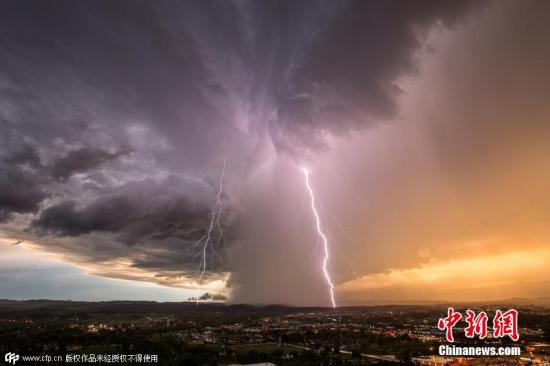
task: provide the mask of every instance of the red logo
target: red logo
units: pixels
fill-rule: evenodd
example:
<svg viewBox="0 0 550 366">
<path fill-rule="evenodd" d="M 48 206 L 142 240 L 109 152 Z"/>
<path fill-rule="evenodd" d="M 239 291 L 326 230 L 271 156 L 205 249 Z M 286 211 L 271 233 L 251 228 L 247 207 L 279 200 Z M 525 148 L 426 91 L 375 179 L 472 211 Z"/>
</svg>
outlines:
<svg viewBox="0 0 550 366">
<path fill-rule="evenodd" d="M 514 308 L 504 312 L 497 310 L 493 319 L 493 338 L 501 338 L 508 336 L 515 341 L 519 340 L 518 327 L 518 312 Z M 488 318 L 487 314 L 483 311 L 477 314 L 473 311 L 469 309 L 465 311 L 467 315 L 464 319 L 468 325 L 464 329 L 466 338 L 474 338 L 477 334 L 481 340 L 487 336 L 487 328 Z M 446 340 L 449 342 L 454 342 L 453 329 L 462 318 L 462 314 L 454 311 L 453 307 L 448 307 L 447 317 L 438 319 L 438 329 L 446 331 Z"/>
<path fill-rule="evenodd" d="M 448 307 L 448 316 L 445 318 L 440 318 L 438 322 L 438 328 L 441 330 L 446 330 L 446 339 L 450 342 L 454 342 L 454 339 L 452 331 L 453 328 L 456 324 L 463 316 L 459 313 L 454 311 L 453 307 Z"/>
<path fill-rule="evenodd" d="M 474 338 L 475 334 L 479 335 L 479 339 L 484 339 L 487 334 L 487 325 L 488 317 L 486 313 L 482 311 L 476 316 L 474 312 L 470 310 L 466 310 L 467 316 L 464 320 L 469 324 L 465 329 L 465 336 L 468 338 Z"/>
<path fill-rule="evenodd" d="M 516 341 L 519 339 L 517 318 L 518 320 L 518 313 L 516 309 L 511 309 L 503 313 L 498 309 L 493 320 L 493 327 L 494 337 L 497 338 L 508 336 L 513 340 Z"/>
</svg>

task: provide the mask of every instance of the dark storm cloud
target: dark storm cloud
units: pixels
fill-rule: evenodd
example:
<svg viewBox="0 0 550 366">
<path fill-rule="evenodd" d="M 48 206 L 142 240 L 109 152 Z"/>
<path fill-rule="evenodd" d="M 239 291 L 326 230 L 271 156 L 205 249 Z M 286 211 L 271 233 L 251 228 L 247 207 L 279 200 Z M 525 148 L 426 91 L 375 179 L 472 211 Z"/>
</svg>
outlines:
<svg viewBox="0 0 550 366">
<path fill-rule="evenodd" d="M 226 298 L 224 295 L 220 294 L 211 294 L 207 292 L 205 293 L 199 297 L 199 300 L 213 300 L 215 301 L 226 300 Z"/>
<path fill-rule="evenodd" d="M 425 32 L 437 21 L 450 25 L 468 6 L 468 2 L 424 1 L 415 3 L 395 1 L 360 1 L 331 3 L 319 2 L 306 3 L 298 2 L 300 10 L 287 7 L 290 3 L 281 2 L 273 9 L 276 37 L 276 53 L 288 56 L 287 62 L 277 65 L 282 69 L 274 71 L 273 79 L 275 94 L 276 119 L 270 124 L 271 135 L 277 148 L 294 151 L 303 147 L 318 148 L 323 146 L 324 133 L 342 134 L 352 129 L 364 127 L 395 116 L 397 112 L 396 98 L 400 91 L 396 84 L 397 79 L 404 74 L 415 71 L 415 54 L 420 50 Z M 325 13 L 328 9 L 332 10 L 329 17 Z"/>
<path fill-rule="evenodd" d="M 193 187 L 185 187 L 186 182 L 173 178 L 158 184 L 150 180 L 134 182 L 125 185 L 83 207 L 78 207 L 78 202 L 71 200 L 64 201 L 44 209 L 32 223 L 31 228 L 43 234 L 51 234 L 63 236 L 78 236 L 95 232 L 103 232 L 114 233 L 125 243 L 134 244 L 143 238 L 162 239 L 179 236 L 190 239 L 198 239 L 198 235 L 209 220 L 210 209 L 199 201 L 201 192 L 193 192 L 197 197 L 190 197 Z M 177 185 L 177 189 L 170 188 Z"/>
<path fill-rule="evenodd" d="M 0 221 L 5 221 L 11 217 L 12 213 L 32 213 L 37 211 L 41 202 L 47 197 L 47 193 L 43 189 L 40 183 L 40 179 L 27 172 L 20 168 L 7 167 L 3 164 L 0 164 Z"/>
<path fill-rule="evenodd" d="M 33 146 L 27 145 L 21 145 L 23 146 L 18 146 L 11 151 L 9 149 L 5 149 L 5 154 L 2 161 L 9 166 L 15 166 L 28 164 L 32 167 L 40 167 L 41 163 L 40 157 L 37 151 Z"/>
<path fill-rule="evenodd" d="M 40 176 L 35 168 L 40 168 L 40 159 L 35 149 L 28 145 L 14 146 L 6 143 L 0 157 L 0 222 L 6 221 L 12 217 L 14 213 L 24 214 L 37 212 L 40 204 L 48 195 L 44 188 L 44 179 Z"/>
<path fill-rule="evenodd" d="M 43 210 L 31 224 L 30 232 L 40 237 L 40 241 L 44 241 L 50 249 L 56 252 L 70 252 L 82 262 L 93 264 L 116 258 L 129 258 L 131 267 L 154 273 L 159 283 L 165 283 L 178 278 L 191 278 L 195 276 L 200 259 L 197 254 L 202 248 L 198 240 L 206 234 L 211 216 L 211 212 L 207 200 L 210 194 L 208 185 L 175 177 L 170 177 L 160 182 L 149 180 L 128 183 L 86 205 L 82 205 L 73 200 L 62 201 Z M 215 233 L 211 235 L 215 240 L 209 244 L 213 251 L 212 258 L 208 259 L 208 271 L 203 279 L 216 278 L 216 274 L 210 271 L 220 271 L 226 268 L 226 243 L 221 241 Z M 228 216 L 219 219 L 226 235 L 225 239 L 230 240 L 232 236 L 231 222 Z M 130 278 L 125 274 L 111 273 L 108 267 L 101 273 L 117 277 Z M 59 242 L 55 239 L 64 239 Z"/>
<path fill-rule="evenodd" d="M 196 267 L 196 240 L 206 231 L 216 198 L 221 156 L 228 164 L 223 193 L 224 223 L 236 238 L 236 217 L 243 208 L 242 187 L 263 156 L 260 151 L 267 144 L 298 159 L 325 148 L 327 134 L 340 134 L 366 127 L 396 115 L 397 78 L 415 71 L 415 56 L 420 52 L 426 32 L 436 24 L 452 25 L 469 7 L 468 1 L 217 1 L 59 1 L 54 4 L 31 1 L 3 1 L 0 5 L 0 146 L 3 159 L 0 175 L 0 219 L 5 221 L 14 214 L 39 213 L 29 219 L 31 232 L 39 235 L 44 247 L 92 262 L 110 257 L 132 257 L 132 265 L 158 273 L 180 267 L 189 272 Z M 253 236 L 271 235 L 268 230 Z"/>
<path fill-rule="evenodd" d="M 71 201 L 65 201 L 50 207 L 42 211 L 38 219 L 33 222 L 33 227 L 38 228 L 46 232 L 50 232 L 64 236 L 75 236 L 96 231 L 104 231 L 115 232 L 127 225 L 130 218 L 127 216 L 132 212 L 134 207 L 130 201 L 124 197 L 117 197 L 103 202 L 96 203 L 91 206 L 81 210 L 75 208 L 77 202 Z"/>
<path fill-rule="evenodd" d="M 198 157 L 208 156 L 207 148 L 218 139 L 238 138 L 239 133 L 226 127 L 230 122 L 222 109 L 234 93 L 245 100 L 254 114 L 251 129 L 267 127 L 276 147 L 289 151 L 323 147 L 325 133 L 340 133 L 374 123 L 380 118 L 390 117 L 396 114 L 395 98 L 400 91 L 394 84 L 398 77 L 415 69 L 414 58 L 426 30 L 437 22 L 451 23 L 467 8 L 467 1 L 425 1 L 414 3 L 403 1 L 348 1 L 336 2 L 312 1 L 224 2 L 114 2 L 102 1 L 85 4 L 66 2 L 54 7 L 30 1 L 25 3 L 5 2 L 2 11 L 4 50 L 15 57 L 4 62 L 15 83 L 43 84 L 49 80 L 39 74 L 61 76 L 60 82 L 85 83 L 79 87 L 95 88 L 108 99 L 106 103 L 128 114 L 137 105 L 140 112 L 155 119 L 155 129 L 186 138 L 187 146 L 180 148 Z M 33 72 L 22 74 L 22 69 L 32 68 Z M 41 66 L 33 63 L 41 58 Z"/>
<path fill-rule="evenodd" d="M 104 163 L 118 158 L 123 155 L 126 155 L 130 152 L 123 150 L 112 152 L 106 151 L 99 149 L 80 148 L 76 150 L 72 150 L 63 156 L 54 161 L 51 168 L 51 173 L 54 178 L 58 180 L 65 180 L 75 173 L 84 172 L 99 167 Z"/>
</svg>

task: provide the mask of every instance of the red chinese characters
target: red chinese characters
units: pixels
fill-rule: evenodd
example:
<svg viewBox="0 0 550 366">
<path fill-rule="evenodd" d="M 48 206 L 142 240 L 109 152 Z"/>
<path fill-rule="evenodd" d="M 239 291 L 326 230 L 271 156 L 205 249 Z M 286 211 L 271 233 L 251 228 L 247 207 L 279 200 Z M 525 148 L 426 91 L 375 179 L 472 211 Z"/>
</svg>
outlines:
<svg viewBox="0 0 550 366">
<path fill-rule="evenodd" d="M 484 339 L 487 335 L 487 325 L 488 317 L 486 313 L 482 311 L 476 316 L 474 312 L 470 310 L 466 310 L 467 316 L 464 320 L 469 324 L 465 329 L 465 336 L 468 338 L 473 338 L 477 334 L 480 339 Z"/>
<path fill-rule="evenodd" d="M 493 319 L 493 338 L 501 338 L 508 336 L 515 341 L 519 340 L 518 327 L 518 312 L 514 308 L 504 312 L 497 310 Z M 477 314 L 473 311 L 468 309 L 464 321 L 468 324 L 464 329 L 466 338 L 473 338 L 478 335 L 479 339 L 483 339 L 487 336 L 488 330 L 488 316 L 483 310 Z M 453 308 L 448 307 L 447 317 L 438 319 L 438 329 L 446 331 L 445 335 L 448 342 L 454 342 L 453 329 L 462 318 L 461 312 L 455 312 Z"/>
<path fill-rule="evenodd" d="M 493 334 L 495 338 L 498 338 L 508 336 L 513 340 L 516 341 L 519 339 L 518 328 L 518 313 L 516 309 L 511 309 L 503 313 L 498 309 L 493 320 Z"/>
<path fill-rule="evenodd" d="M 438 322 L 438 328 L 441 330 L 446 330 L 446 339 L 450 342 L 454 342 L 454 339 L 452 331 L 453 328 L 456 324 L 463 316 L 459 313 L 454 311 L 453 307 L 448 307 L 448 316 L 445 318 L 440 318 Z"/>
</svg>

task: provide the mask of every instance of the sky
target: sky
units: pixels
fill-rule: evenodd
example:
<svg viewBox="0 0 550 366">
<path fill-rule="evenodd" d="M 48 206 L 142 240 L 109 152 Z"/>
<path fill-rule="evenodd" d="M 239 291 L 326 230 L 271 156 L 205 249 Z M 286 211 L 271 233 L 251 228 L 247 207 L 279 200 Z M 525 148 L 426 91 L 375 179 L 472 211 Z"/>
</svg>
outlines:
<svg viewBox="0 0 550 366">
<path fill-rule="evenodd" d="M 0 298 L 20 299 L 127 300 L 183 301 L 208 293 L 228 302 L 330 306 L 329 288 L 323 272 L 324 247 L 312 211 L 302 169 L 308 170 L 322 229 L 328 238 L 326 270 L 334 284 L 337 305 L 423 301 L 489 301 L 513 298 L 541 298 L 550 293 L 550 144 L 550 45 L 550 2 L 537 0 L 465 1 L 165 1 L 59 1 L 54 5 L 38 1 L 7 1 L 0 3 L 0 276 Z"/>
</svg>

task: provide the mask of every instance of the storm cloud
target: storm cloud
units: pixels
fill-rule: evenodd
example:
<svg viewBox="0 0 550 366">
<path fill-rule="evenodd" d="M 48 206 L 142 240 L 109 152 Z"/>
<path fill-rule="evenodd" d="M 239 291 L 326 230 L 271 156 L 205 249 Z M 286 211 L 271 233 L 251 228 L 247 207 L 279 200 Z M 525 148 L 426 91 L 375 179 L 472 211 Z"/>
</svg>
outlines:
<svg viewBox="0 0 550 366">
<path fill-rule="evenodd" d="M 23 214 L 37 212 L 40 203 L 48 196 L 39 183 L 39 178 L 35 177 L 19 168 L 8 167 L 3 164 L 0 167 L 0 221 L 6 221 L 15 213 Z"/>
<path fill-rule="evenodd" d="M 158 238 L 181 235 L 187 232 L 192 235 L 196 227 L 200 228 L 205 226 L 209 220 L 210 211 L 202 202 L 198 201 L 201 193 L 206 194 L 190 187 L 188 183 L 174 178 L 169 179 L 158 184 L 151 181 L 144 181 L 128 183 L 107 194 L 102 196 L 85 207 L 77 208 L 78 202 L 73 200 L 67 200 L 46 208 L 40 212 L 36 220 L 32 222 L 31 227 L 42 233 L 47 233 L 65 236 L 77 236 L 94 232 L 121 233 L 132 244 L 131 238 L 139 239 L 144 237 L 153 235 Z"/>
<path fill-rule="evenodd" d="M 208 264 L 207 278 L 216 279 L 232 274 L 231 284 L 243 300 L 261 301 L 262 296 L 249 296 L 247 277 L 264 268 L 262 255 L 249 267 L 251 252 L 275 253 L 284 239 L 292 252 L 292 240 L 281 234 L 285 225 L 268 225 L 274 206 L 271 184 L 265 177 L 266 164 L 279 158 L 291 161 L 312 161 L 328 148 L 330 138 L 356 133 L 399 116 L 400 78 L 416 73 L 419 58 L 428 51 L 426 39 L 433 28 L 448 29 L 460 23 L 473 8 L 468 1 L 200 1 L 162 1 L 98 1 L 90 2 L 58 1 L 55 6 L 39 1 L 4 1 L 0 6 L 0 217 L 6 231 L 17 232 L 43 249 L 92 267 L 101 275 L 167 283 L 183 278 L 193 282 L 198 276 L 197 241 L 209 231 L 214 209 L 223 209 L 220 227 L 226 234 L 216 238 Z M 263 298 L 275 301 L 283 295 L 279 287 Z M 291 213 L 291 198 L 279 201 Z M 282 197 L 288 193 L 284 187 L 274 190 Z M 301 240 L 316 240 L 308 232 Z M 222 178 L 222 160 L 228 170 Z M 310 287 L 321 292 L 321 284 Z M 274 180 L 284 185 L 282 176 Z M 263 186 L 250 189 L 260 181 Z M 230 258 L 234 247 L 236 258 Z"/>
<path fill-rule="evenodd" d="M 100 166 L 104 163 L 117 158 L 128 153 L 125 151 L 121 151 L 111 152 L 97 149 L 95 150 L 84 148 L 79 148 L 81 149 L 72 150 L 63 156 L 54 161 L 51 168 L 51 171 L 54 178 L 60 180 L 65 180 L 77 172 L 86 172 Z"/>
<path fill-rule="evenodd" d="M 21 214 L 37 212 L 40 204 L 48 195 L 44 188 L 44 181 L 36 170 L 40 167 L 40 159 L 35 149 L 28 145 L 24 145 L 14 146 L 7 143 L 4 146 L 3 153 L 0 157 L 0 221 L 6 221 L 17 213 Z"/>
</svg>

